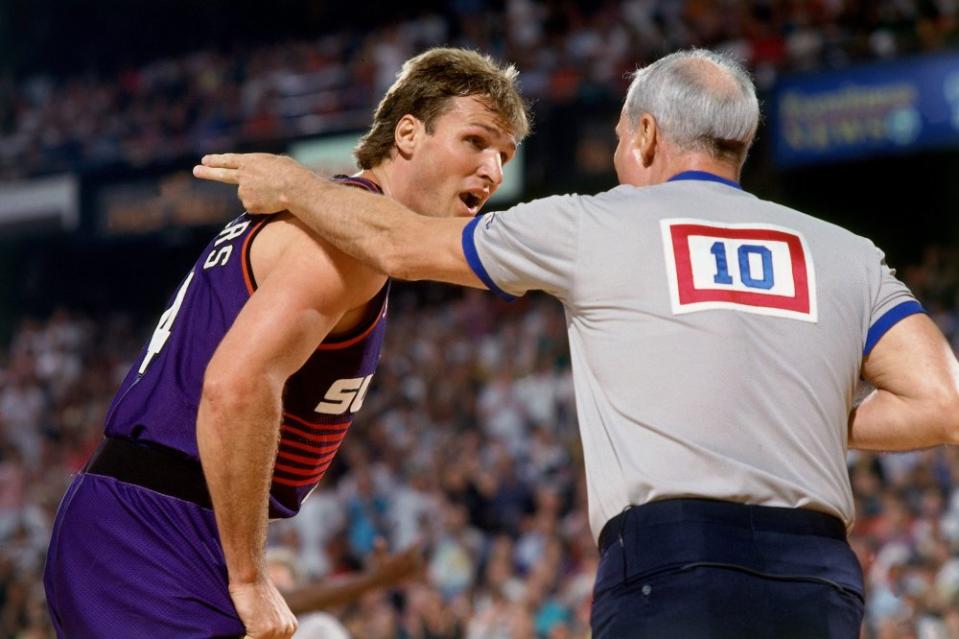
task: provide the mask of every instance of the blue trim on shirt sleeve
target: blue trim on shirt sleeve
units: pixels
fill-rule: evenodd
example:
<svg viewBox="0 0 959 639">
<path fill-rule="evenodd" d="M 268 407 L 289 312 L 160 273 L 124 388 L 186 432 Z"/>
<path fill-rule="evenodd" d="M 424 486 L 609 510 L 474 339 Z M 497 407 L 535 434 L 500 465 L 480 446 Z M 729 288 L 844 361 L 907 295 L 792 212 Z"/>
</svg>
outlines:
<svg viewBox="0 0 959 639">
<path fill-rule="evenodd" d="M 509 294 L 498 287 L 489 275 L 482 263 L 476 250 L 474 234 L 476 227 L 482 216 L 476 216 L 463 228 L 462 239 L 462 249 L 467 262 L 473 271 L 486 286 L 491 291 L 503 299 L 509 302 L 515 301 L 516 297 Z"/>
<path fill-rule="evenodd" d="M 908 316 L 919 313 L 925 313 L 925 310 L 919 302 L 912 300 L 898 304 L 894 307 L 882 315 L 870 328 L 867 334 L 866 342 L 864 348 L 863 355 L 868 356 L 874 347 L 885 333 L 901 320 Z"/>
</svg>

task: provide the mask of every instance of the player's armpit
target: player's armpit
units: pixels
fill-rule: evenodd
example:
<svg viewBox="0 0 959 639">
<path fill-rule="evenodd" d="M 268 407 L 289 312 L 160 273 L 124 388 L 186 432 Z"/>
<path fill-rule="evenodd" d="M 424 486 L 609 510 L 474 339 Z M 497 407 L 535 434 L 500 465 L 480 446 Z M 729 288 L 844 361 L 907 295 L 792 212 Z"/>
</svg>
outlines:
<svg viewBox="0 0 959 639">
<path fill-rule="evenodd" d="M 849 447 L 870 450 L 906 450 L 959 442 L 959 363 L 942 334 L 927 315 L 917 314 L 901 320 L 884 335 L 863 362 L 862 376 L 877 388 L 851 414 L 849 424 Z"/>
</svg>

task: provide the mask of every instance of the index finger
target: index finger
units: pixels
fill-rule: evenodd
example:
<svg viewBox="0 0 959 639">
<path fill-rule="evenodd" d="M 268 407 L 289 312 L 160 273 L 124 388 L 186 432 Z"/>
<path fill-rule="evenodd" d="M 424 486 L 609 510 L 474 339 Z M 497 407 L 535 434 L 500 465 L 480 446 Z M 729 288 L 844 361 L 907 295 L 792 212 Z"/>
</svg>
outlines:
<svg viewBox="0 0 959 639">
<path fill-rule="evenodd" d="M 237 169 L 231 168 L 214 168 L 209 166 L 197 165 L 193 169 L 193 175 L 198 178 L 230 184 L 239 184 L 239 175 Z"/>
<path fill-rule="evenodd" d="M 230 153 L 224 154 L 209 154 L 204 156 L 201 160 L 202 165 L 211 167 L 215 167 L 237 169 L 240 165 L 241 154 Z"/>
</svg>

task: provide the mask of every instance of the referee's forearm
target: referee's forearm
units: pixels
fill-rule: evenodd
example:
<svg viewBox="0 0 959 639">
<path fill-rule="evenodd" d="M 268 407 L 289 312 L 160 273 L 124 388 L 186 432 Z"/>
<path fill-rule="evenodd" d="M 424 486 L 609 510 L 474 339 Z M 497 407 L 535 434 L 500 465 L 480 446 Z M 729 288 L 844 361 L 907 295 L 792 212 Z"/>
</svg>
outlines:
<svg viewBox="0 0 959 639">
<path fill-rule="evenodd" d="M 317 178 L 301 182 L 287 195 L 286 202 L 290 211 L 324 239 L 343 252 L 392 277 L 407 280 L 432 280 L 480 288 L 484 286 L 469 267 L 461 247 L 461 237 L 468 220 L 462 217 L 432 217 L 419 214 L 391 198 Z"/>
<path fill-rule="evenodd" d="M 336 184 L 326 180 L 316 179 L 300 185 L 289 197 L 290 211 L 323 238 L 340 250 L 390 276 L 408 279 L 410 249 L 414 246 L 421 217 L 395 200 L 358 189 Z"/>
</svg>

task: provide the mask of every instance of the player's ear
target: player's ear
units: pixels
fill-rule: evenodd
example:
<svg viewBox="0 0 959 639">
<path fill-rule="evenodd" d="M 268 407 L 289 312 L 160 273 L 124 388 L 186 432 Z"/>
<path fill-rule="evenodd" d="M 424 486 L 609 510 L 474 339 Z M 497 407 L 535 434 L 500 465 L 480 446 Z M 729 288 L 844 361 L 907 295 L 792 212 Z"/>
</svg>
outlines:
<svg viewBox="0 0 959 639">
<path fill-rule="evenodd" d="M 644 167 L 649 167 L 652 163 L 655 155 L 658 139 L 658 129 L 657 124 L 652 115 L 648 113 L 644 113 L 641 117 L 634 130 L 634 142 L 633 152 L 640 165 Z"/>
<path fill-rule="evenodd" d="M 407 158 L 411 156 L 425 131 L 423 124 L 419 119 L 410 114 L 406 114 L 398 121 L 394 130 L 394 143 L 400 154 Z"/>
</svg>

